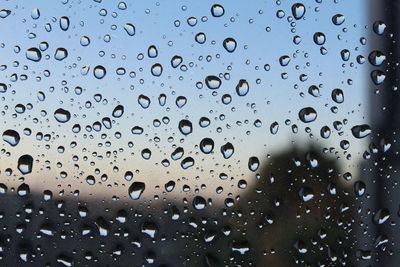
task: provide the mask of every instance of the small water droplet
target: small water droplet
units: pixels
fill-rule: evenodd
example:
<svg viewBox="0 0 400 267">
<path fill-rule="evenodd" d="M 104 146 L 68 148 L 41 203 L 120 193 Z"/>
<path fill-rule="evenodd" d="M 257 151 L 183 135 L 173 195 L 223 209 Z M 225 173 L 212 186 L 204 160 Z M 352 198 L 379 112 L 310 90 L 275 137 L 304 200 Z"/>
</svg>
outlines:
<svg viewBox="0 0 400 267">
<path fill-rule="evenodd" d="M 300 120 L 305 123 L 309 123 L 315 121 L 317 117 L 317 112 L 311 107 L 307 107 L 300 110 L 298 115 Z"/>
</svg>

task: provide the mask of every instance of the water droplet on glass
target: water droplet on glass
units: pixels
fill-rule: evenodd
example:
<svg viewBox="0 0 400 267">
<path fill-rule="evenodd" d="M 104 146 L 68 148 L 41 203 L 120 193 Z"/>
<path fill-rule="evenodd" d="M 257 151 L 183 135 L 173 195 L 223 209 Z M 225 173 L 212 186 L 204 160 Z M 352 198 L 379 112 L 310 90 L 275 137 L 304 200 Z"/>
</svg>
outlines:
<svg viewBox="0 0 400 267">
<path fill-rule="evenodd" d="M 195 161 L 194 160 L 192 157 L 188 157 L 184 159 L 183 159 L 181 163 L 181 167 L 184 169 L 187 169 L 193 166 L 194 166 Z"/>
<path fill-rule="evenodd" d="M 358 181 L 354 183 L 354 191 L 356 195 L 356 196 L 360 197 L 363 196 L 366 190 L 366 186 L 364 182 L 360 181 Z"/>
<path fill-rule="evenodd" d="M 231 38 L 226 38 L 223 42 L 223 46 L 227 52 L 232 53 L 234 52 L 237 46 L 237 43 L 235 39 Z"/>
<path fill-rule="evenodd" d="M 223 16 L 225 11 L 224 10 L 223 6 L 218 4 L 214 4 L 211 8 L 211 12 L 212 16 L 216 17 L 220 17 Z"/>
<path fill-rule="evenodd" d="M 203 197 L 199 196 L 195 196 L 193 200 L 192 204 L 193 202 L 193 207 L 197 210 L 202 210 L 207 206 L 207 202 L 206 201 Z"/>
<path fill-rule="evenodd" d="M 297 20 L 301 19 L 304 15 L 306 11 L 306 9 L 304 5 L 300 3 L 295 3 L 297 4 L 293 4 L 291 8 L 293 16 L 296 20 Z"/>
<path fill-rule="evenodd" d="M 12 146 L 17 146 L 20 140 L 20 136 L 18 132 L 14 130 L 9 129 L 9 130 L 4 131 L 2 136 L 3 140 Z"/>
<path fill-rule="evenodd" d="M 208 154 L 212 152 L 214 148 L 214 141 L 210 138 L 205 138 L 201 140 L 200 144 L 200 148 L 203 153 Z"/>
<path fill-rule="evenodd" d="M 205 82 L 208 88 L 213 90 L 218 89 L 221 85 L 221 80 L 216 76 L 214 76 L 210 75 L 212 76 L 207 76 L 205 80 Z"/>
<path fill-rule="evenodd" d="M 314 198 L 314 194 L 312 188 L 308 187 L 302 187 L 299 192 L 299 195 L 301 199 L 305 202 L 307 202 L 313 199 Z"/>
<path fill-rule="evenodd" d="M 129 36 L 134 36 L 135 34 L 135 27 L 134 25 L 130 23 L 126 23 L 124 26 L 124 28 L 126 32 Z"/>
<path fill-rule="evenodd" d="M 325 35 L 321 32 L 316 32 L 313 37 L 314 43 L 318 45 L 323 45 L 325 43 L 326 39 Z"/>
<path fill-rule="evenodd" d="M 344 102 L 344 95 L 342 90 L 340 89 L 334 89 L 331 94 L 332 100 L 339 104 Z"/>
<path fill-rule="evenodd" d="M 177 68 L 182 62 L 183 61 L 182 57 L 175 55 L 176 56 L 172 57 L 171 61 L 171 65 L 173 68 Z"/>
<path fill-rule="evenodd" d="M 379 85 L 383 83 L 386 77 L 385 73 L 380 70 L 373 70 L 371 73 L 371 78 L 375 85 Z"/>
<path fill-rule="evenodd" d="M 224 158 L 227 159 L 231 157 L 234 153 L 234 146 L 229 142 L 228 142 L 222 146 L 221 147 L 221 152 Z"/>
<path fill-rule="evenodd" d="M 345 16 L 341 14 L 337 14 L 332 17 L 332 21 L 334 24 L 338 26 L 342 24 L 342 22 L 343 24 L 345 20 Z"/>
<path fill-rule="evenodd" d="M 251 170 L 253 172 L 257 171 L 258 167 L 259 169 L 259 163 L 260 165 L 259 159 L 256 157 L 250 157 L 248 162 L 248 166 L 249 170 Z"/>
<path fill-rule="evenodd" d="M 33 8 L 31 12 L 31 15 L 32 19 L 36 19 L 35 20 L 39 18 L 40 16 L 40 10 L 37 8 Z"/>
<path fill-rule="evenodd" d="M 93 69 L 93 73 L 94 75 L 97 79 L 101 79 L 104 78 L 106 74 L 106 70 L 103 66 L 99 65 L 98 65 Z"/>
<path fill-rule="evenodd" d="M 141 182 L 136 182 L 132 183 L 128 190 L 129 196 L 130 194 L 131 199 L 136 200 L 138 200 L 141 196 L 145 189 L 145 183 Z"/>
<path fill-rule="evenodd" d="M 57 48 L 55 53 L 54 56 L 55 59 L 60 61 L 64 59 L 68 56 L 68 51 L 64 48 Z"/>
<path fill-rule="evenodd" d="M 330 137 L 331 133 L 331 131 L 329 127 L 327 126 L 323 126 L 320 131 L 320 134 L 322 138 L 326 139 Z"/>
<path fill-rule="evenodd" d="M 26 54 L 26 58 L 32 61 L 33 61 L 37 62 L 41 60 L 42 56 L 42 55 L 39 49 L 35 48 L 32 47 L 32 48 L 27 49 Z"/>
<path fill-rule="evenodd" d="M 373 29 L 376 34 L 381 35 L 385 32 L 386 26 L 386 24 L 382 21 L 375 21 L 373 25 Z"/>
<path fill-rule="evenodd" d="M 18 159 L 18 168 L 22 174 L 27 174 L 32 172 L 33 164 L 33 157 L 27 154 L 22 156 Z"/>
<path fill-rule="evenodd" d="M 370 63 L 374 66 L 379 66 L 386 60 L 386 56 L 381 51 L 377 50 L 375 50 L 370 53 L 368 58 Z"/>
<path fill-rule="evenodd" d="M 356 125 L 351 128 L 352 133 L 355 138 L 363 138 L 371 134 L 371 130 L 370 126 L 366 124 L 361 124 L 363 125 Z"/>
<path fill-rule="evenodd" d="M 181 133 L 185 135 L 187 135 L 191 133 L 192 133 L 192 123 L 188 120 L 181 120 L 179 123 L 178 127 Z"/>
<path fill-rule="evenodd" d="M 65 123 L 69 121 L 71 116 L 70 112 L 67 110 L 60 108 L 54 112 L 54 116 L 57 121 L 61 123 Z"/>
<path fill-rule="evenodd" d="M 116 118 L 120 118 L 123 115 L 124 111 L 124 106 L 120 105 L 119 105 L 115 107 L 112 113 L 112 116 Z"/>
<path fill-rule="evenodd" d="M 155 64 L 151 67 L 151 72 L 153 76 L 161 76 L 163 69 L 161 64 L 157 63 Z"/>
<path fill-rule="evenodd" d="M 249 91 L 249 86 L 248 82 L 244 79 L 240 79 L 236 87 L 236 91 L 239 96 L 243 96 L 247 95 L 247 94 Z"/>
<path fill-rule="evenodd" d="M 315 121 L 317 117 L 317 113 L 314 109 L 310 107 L 307 107 L 300 110 L 298 115 L 300 120 L 305 123 L 309 123 Z"/>
<path fill-rule="evenodd" d="M 149 97 L 148 97 L 144 95 L 139 95 L 138 100 L 138 102 L 142 108 L 147 109 L 150 105 L 151 102 Z"/>
<path fill-rule="evenodd" d="M 60 27 L 63 31 L 67 31 L 69 27 L 70 23 L 69 18 L 65 16 L 63 16 L 62 18 L 61 16 L 59 23 Z"/>
</svg>

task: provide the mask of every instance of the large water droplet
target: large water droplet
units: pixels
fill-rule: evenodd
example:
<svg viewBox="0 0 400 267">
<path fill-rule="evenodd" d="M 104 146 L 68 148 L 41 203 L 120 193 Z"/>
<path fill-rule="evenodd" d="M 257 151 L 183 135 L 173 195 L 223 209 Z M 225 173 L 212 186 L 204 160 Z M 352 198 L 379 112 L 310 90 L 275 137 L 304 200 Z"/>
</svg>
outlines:
<svg viewBox="0 0 400 267">
<path fill-rule="evenodd" d="M 14 130 L 9 129 L 9 130 L 4 131 L 2 137 L 4 141 L 5 141 L 12 146 L 17 146 L 20 140 L 20 136 L 18 132 Z"/>
<path fill-rule="evenodd" d="M 207 206 L 207 202 L 206 201 L 203 197 L 199 196 L 195 196 L 193 200 L 192 204 L 193 202 L 193 207 L 197 210 L 202 210 Z"/>
<path fill-rule="evenodd" d="M 257 171 L 258 167 L 259 169 L 259 163 L 260 165 L 259 159 L 256 157 L 250 157 L 248 163 L 248 168 L 253 172 Z"/>
<path fill-rule="evenodd" d="M 141 182 L 136 182 L 132 183 L 128 190 L 129 196 L 130 194 L 131 199 L 136 200 L 138 200 L 141 196 L 145 189 L 145 183 Z"/>
<path fill-rule="evenodd" d="M 248 82 L 244 79 L 240 79 L 236 87 L 236 91 L 239 96 L 245 96 L 249 91 L 249 86 Z"/>
<path fill-rule="evenodd" d="M 382 64 L 386 59 L 386 56 L 380 51 L 379 50 L 375 50 L 370 53 L 368 58 L 370 63 L 374 66 L 378 66 Z"/>
<path fill-rule="evenodd" d="M 54 56 L 55 59 L 60 61 L 64 59 L 68 56 L 68 51 L 64 48 L 57 48 L 55 53 Z"/>
<path fill-rule="evenodd" d="M 210 75 L 212 76 L 207 76 L 205 80 L 205 82 L 206 84 L 209 89 L 218 89 L 221 85 L 221 80 L 216 76 L 214 76 Z"/>
<path fill-rule="evenodd" d="M 223 16 L 225 11 L 224 10 L 223 6 L 218 4 L 214 4 L 211 8 L 211 12 L 212 16 L 216 17 L 220 17 Z"/>
<path fill-rule="evenodd" d="M 151 72 L 153 76 L 161 76 L 163 69 L 161 64 L 157 63 L 155 64 L 151 67 Z"/>
<path fill-rule="evenodd" d="M 71 116 L 70 112 L 67 110 L 60 108 L 54 112 L 54 116 L 57 121 L 61 123 L 65 123 L 69 121 Z"/>
<path fill-rule="evenodd" d="M 231 38 L 226 38 L 223 42 L 223 46 L 227 52 L 228 51 L 229 53 L 233 53 L 235 50 L 237 46 L 237 43 L 235 39 Z"/>
<path fill-rule="evenodd" d="M 337 88 L 338 89 L 334 89 L 331 94 L 332 100 L 339 104 L 344 102 L 344 95 L 342 90 Z"/>
<path fill-rule="evenodd" d="M 60 26 L 60 27 L 63 31 L 67 31 L 69 27 L 70 23 L 70 21 L 68 17 L 64 16 L 62 17 L 61 17 L 59 22 Z"/>
<path fill-rule="evenodd" d="M 93 69 L 93 73 L 94 75 L 97 79 L 101 79 L 104 78 L 106 74 L 106 70 L 103 66 L 99 65 L 98 65 Z"/>
<path fill-rule="evenodd" d="M 22 174 L 27 174 L 32 172 L 33 164 L 33 157 L 27 154 L 22 156 L 18 159 L 18 165 L 17 163 L 18 168 Z"/>
<path fill-rule="evenodd" d="M 32 61 L 33 61 L 37 62 L 41 60 L 42 56 L 42 55 L 39 49 L 33 47 L 28 49 L 27 48 L 26 54 L 26 58 Z"/>
<path fill-rule="evenodd" d="M 148 97 L 144 95 L 139 95 L 138 100 L 138 102 L 142 108 L 147 109 L 150 105 L 151 102 L 149 97 Z"/>
<path fill-rule="evenodd" d="M 301 19 L 304 15 L 306 11 L 306 9 L 304 5 L 300 3 L 295 3 L 297 4 L 293 4 L 291 8 L 293 16 L 296 20 L 297 20 Z"/>
<path fill-rule="evenodd" d="M 192 133 L 192 123 L 188 120 L 181 120 L 179 123 L 178 127 L 181 133 L 185 135 L 187 135 L 191 133 Z"/>
<path fill-rule="evenodd" d="M 300 120 L 305 123 L 309 123 L 314 121 L 317 117 L 317 112 L 311 107 L 307 107 L 300 110 L 298 115 Z"/>
<path fill-rule="evenodd" d="M 314 198 L 314 194 L 312 188 L 308 187 L 302 187 L 299 192 L 299 195 L 301 199 L 305 202 L 307 202 L 313 199 Z"/>
<path fill-rule="evenodd" d="M 201 140 L 200 144 L 200 148 L 203 153 L 208 154 L 212 152 L 214 148 L 214 141 L 210 138 L 205 138 Z"/>
<path fill-rule="evenodd" d="M 115 107 L 112 113 L 112 115 L 113 117 L 118 118 L 122 116 L 124 112 L 124 107 L 125 106 L 119 105 Z"/>
<path fill-rule="evenodd" d="M 130 23 L 126 23 L 124 26 L 125 31 L 126 31 L 129 36 L 134 36 L 135 34 L 135 27 L 134 25 Z"/>
<path fill-rule="evenodd" d="M 227 159 L 231 157 L 234 153 L 234 146 L 229 142 L 228 142 L 222 146 L 221 147 L 221 152 L 224 158 Z"/>
<path fill-rule="evenodd" d="M 363 138 L 371 134 L 371 130 L 370 126 L 366 124 L 361 124 L 363 125 L 356 125 L 351 128 L 352 133 L 354 137 L 359 138 Z"/>
<path fill-rule="evenodd" d="M 323 45 L 325 43 L 326 39 L 325 35 L 321 32 L 316 32 L 313 37 L 314 43 L 318 45 Z"/>
<path fill-rule="evenodd" d="M 345 16 L 341 14 L 337 14 L 332 17 L 332 21 L 336 26 L 337 24 L 337 26 L 342 24 L 342 22 L 343 24 L 345 20 Z"/>
</svg>

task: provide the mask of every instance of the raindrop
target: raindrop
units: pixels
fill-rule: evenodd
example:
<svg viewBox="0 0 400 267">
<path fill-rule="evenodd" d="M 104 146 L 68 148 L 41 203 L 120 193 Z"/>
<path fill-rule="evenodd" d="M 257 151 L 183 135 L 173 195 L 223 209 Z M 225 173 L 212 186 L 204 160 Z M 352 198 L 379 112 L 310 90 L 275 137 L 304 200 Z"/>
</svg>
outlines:
<svg viewBox="0 0 400 267">
<path fill-rule="evenodd" d="M 18 132 L 14 130 L 9 129 L 9 130 L 4 131 L 2 136 L 3 140 L 12 146 L 17 146 L 20 140 L 20 136 Z"/>
<path fill-rule="evenodd" d="M 326 39 L 325 35 L 321 32 L 316 32 L 313 37 L 314 43 L 318 45 L 323 45 L 325 43 Z"/>
<path fill-rule="evenodd" d="M 360 181 L 358 181 L 354 183 L 354 191 L 356 195 L 356 196 L 360 197 L 363 196 L 366 190 L 366 186 L 364 182 Z"/>
<path fill-rule="evenodd" d="M 177 68 L 182 62 L 183 61 L 182 57 L 175 55 L 176 56 L 172 57 L 171 61 L 171 65 L 173 68 Z"/>
<path fill-rule="evenodd" d="M 129 196 L 130 194 L 131 199 L 136 200 L 138 200 L 141 196 L 145 189 L 145 183 L 141 182 L 136 182 L 132 183 L 128 190 Z"/>
<path fill-rule="evenodd" d="M 216 17 L 220 17 L 223 16 L 225 11 L 224 10 L 223 6 L 218 4 L 214 4 L 211 8 L 211 12 L 212 16 Z"/>
<path fill-rule="evenodd" d="M 124 26 L 125 31 L 126 31 L 129 36 L 134 36 L 135 34 L 135 27 L 134 25 L 130 23 L 126 23 Z"/>
<path fill-rule="evenodd" d="M 106 74 L 106 70 L 103 66 L 99 65 L 98 65 L 93 69 L 93 73 L 94 75 L 97 79 L 101 79 L 104 78 Z"/>
<path fill-rule="evenodd" d="M 42 56 L 42 55 L 39 49 L 35 48 L 32 47 L 32 48 L 27 49 L 26 54 L 26 58 L 32 61 L 33 61 L 37 62 L 41 60 Z"/>
<path fill-rule="evenodd" d="M 33 8 L 31 12 L 31 15 L 32 19 L 36 19 L 35 20 L 39 18 L 40 16 L 40 10 L 37 8 Z"/>
<path fill-rule="evenodd" d="M 236 91 L 239 96 L 243 96 L 247 95 L 247 94 L 249 91 L 249 86 L 248 82 L 244 79 L 240 79 L 236 87 Z"/>
<path fill-rule="evenodd" d="M 69 18 L 65 16 L 63 16 L 62 18 L 61 16 L 59 23 L 60 27 L 63 31 L 67 31 L 69 27 L 70 23 Z"/>
<path fill-rule="evenodd" d="M 214 76 L 207 76 L 205 80 L 205 82 L 208 88 L 213 90 L 218 89 L 221 85 L 221 81 L 218 77 Z"/>
<path fill-rule="evenodd" d="M 71 116 L 70 112 L 67 110 L 60 108 L 54 112 L 54 116 L 57 121 L 61 123 L 65 123 L 69 121 Z"/>
<path fill-rule="evenodd" d="M 260 165 L 259 159 L 256 157 L 250 157 L 248 162 L 248 166 L 249 170 L 251 170 L 253 172 L 257 171 L 258 167 L 259 169 L 259 163 Z"/>
<path fill-rule="evenodd" d="M 322 138 L 326 139 L 330 137 L 331 133 L 331 131 L 329 127 L 327 126 L 323 126 L 320 131 L 320 134 Z"/>
<path fill-rule="evenodd" d="M 300 110 L 298 115 L 301 121 L 305 123 L 309 123 L 315 121 L 317 117 L 317 113 L 314 108 L 309 107 L 307 107 Z"/>
<path fill-rule="evenodd" d="M 386 77 L 386 75 L 380 70 L 375 70 L 371 72 L 371 78 L 375 85 L 379 85 L 383 83 Z"/>
<path fill-rule="evenodd" d="M 231 38 L 226 38 L 223 42 L 223 46 L 227 52 L 232 53 L 234 52 L 237 46 L 237 43 L 235 39 Z"/>
<path fill-rule="evenodd" d="M 149 100 L 151 99 L 144 95 L 139 95 L 138 100 L 138 102 L 142 108 L 147 109 L 150 105 L 151 101 Z"/>
<path fill-rule="evenodd" d="M 342 22 L 343 24 L 345 20 L 345 16 L 341 14 L 337 14 L 332 17 L 332 21 L 334 24 L 338 26 L 342 24 Z"/>
<path fill-rule="evenodd" d="M 297 4 L 293 4 L 291 8 L 293 16 L 296 20 L 297 20 L 301 19 L 304 15 L 306 11 L 306 9 L 304 5 L 300 3 L 295 3 Z"/>
<path fill-rule="evenodd" d="M 371 130 L 370 126 L 366 124 L 361 124 L 363 125 L 356 125 L 351 128 L 352 133 L 355 138 L 363 138 L 371 134 Z"/>
<path fill-rule="evenodd" d="M 60 61 L 64 59 L 68 56 L 68 51 L 64 48 L 57 48 L 55 53 L 54 56 L 55 59 Z"/>
<path fill-rule="evenodd" d="M 112 116 L 116 118 L 120 118 L 123 115 L 124 111 L 124 106 L 120 105 L 119 105 L 115 107 L 112 113 Z"/>
<path fill-rule="evenodd" d="M 181 167 L 184 169 L 187 169 L 193 166 L 194 164 L 195 163 L 193 158 L 192 157 L 188 157 L 184 159 L 183 159 L 181 163 Z"/>
<path fill-rule="evenodd" d="M 18 168 L 22 174 L 28 174 L 32 172 L 33 164 L 33 157 L 27 154 L 22 156 L 18 159 Z"/>
<path fill-rule="evenodd" d="M 199 196 L 195 196 L 193 200 L 192 204 L 193 202 L 193 207 L 197 210 L 202 210 L 207 206 L 207 202 L 206 201 L 203 197 Z"/>
<path fill-rule="evenodd" d="M 181 120 L 179 123 L 178 127 L 181 133 L 185 135 L 187 135 L 191 133 L 192 133 L 192 123 L 188 120 Z"/>
<path fill-rule="evenodd" d="M 373 28 L 374 32 L 379 35 L 383 35 L 383 32 L 384 34 L 386 28 L 386 24 L 382 21 L 376 21 L 375 23 L 374 21 Z"/>
<path fill-rule="evenodd" d="M 210 138 L 205 138 L 201 140 L 200 144 L 200 148 L 203 153 L 208 154 L 212 152 L 214 148 L 214 141 Z"/>
<path fill-rule="evenodd" d="M 228 142 L 222 146 L 221 145 L 221 149 L 220 149 L 222 154 L 225 159 L 227 159 L 231 157 L 234 153 L 234 146 L 229 142 Z"/>
<path fill-rule="evenodd" d="M 316 97 L 322 96 L 321 95 L 318 87 L 314 85 L 311 85 L 308 90 L 308 93 L 313 96 Z"/>
<path fill-rule="evenodd" d="M 332 100 L 339 104 L 344 102 L 344 95 L 342 90 L 340 89 L 334 89 L 331 94 Z"/>
<path fill-rule="evenodd" d="M 375 50 L 370 53 L 368 58 L 370 63 L 374 66 L 378 66 L 382 64 L 386 59 L 386 56 L 380 51 L 379 50 Z"/>
<path fill-rule="evenodd" d="M 153 76 L 161 76 L 163 69 L 161 64 L 157 63 L 155 64 L 151 67 L 151 72 Z"/>
<path fill-rule="evenodd" d="M 305 202 L 307 202 L 313 199 L 314 198 L 314 194 L 312 188 L 308 187 L 302 187 L 299 192 L 299 195 L 301 199 Z"/>
<path fill-rule="evenodd" d="M 271 134 L 275 135 L 278 131 L 279 130 L 279 126 L 278 122 L 274 121 L 276 122 L 273 122 L 270 126 L 270 130 Z"/>
</svg>

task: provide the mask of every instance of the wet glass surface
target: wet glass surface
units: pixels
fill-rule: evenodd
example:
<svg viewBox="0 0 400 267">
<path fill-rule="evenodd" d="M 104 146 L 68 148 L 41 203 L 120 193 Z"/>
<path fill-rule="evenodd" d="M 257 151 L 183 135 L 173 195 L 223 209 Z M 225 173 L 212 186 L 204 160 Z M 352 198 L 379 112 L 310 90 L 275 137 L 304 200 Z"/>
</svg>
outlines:
<svg viewBox="0 0 400 267">
<path fill-rule="evenodd" d="M 0 207 L 0 266 L 396 266 L 399 262 L 399 158 L 398 145 L 400 100 L 398 89 L 399 67 L 398 22 L 399 4 L 395 1 L 334 0 L 292 1 L 131 1 L 79 0 L 35 1 L 12 0 L 1 3 L 0 10 Z"/>
</svg>

